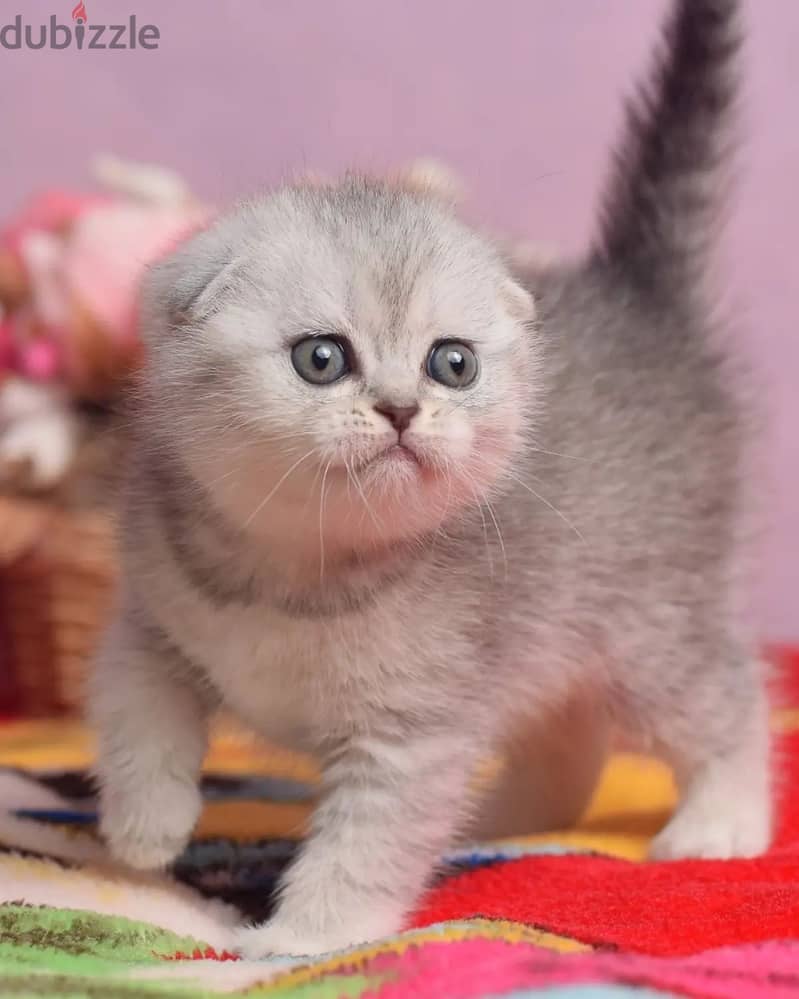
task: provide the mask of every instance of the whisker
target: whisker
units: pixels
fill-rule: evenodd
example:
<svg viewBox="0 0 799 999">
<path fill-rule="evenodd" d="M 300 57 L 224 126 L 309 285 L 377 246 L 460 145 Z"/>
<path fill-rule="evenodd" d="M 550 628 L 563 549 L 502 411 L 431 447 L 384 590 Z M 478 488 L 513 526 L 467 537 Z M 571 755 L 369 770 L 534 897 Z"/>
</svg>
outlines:
<svg viewBox="0 0 799 999">
<path fill-rule="evenodd" d="M 321 482 L 320 493 L 319 526 L 320 554 L 320 583 L 322 583 L 324 577 L 325 559 L 324 534 L 323 524 L 324 508 L 324 504 L 326 496 L 326 482 L 328 473 L 332 464 L 332 459 L 329 459 L 325 467 Z"/>
<path fill-rule="evenodd" d="M 274 487 L 258 505 L 250 516 L 248 517 L 243 526 L 247 528 L 253 520 L 263 509 L 290 475 L 300 464 L 314 453 L 313 448 L 307 452 L 290 467 L 280 478 Z"/>
<path fill-rule="evenodd" d="M 447 480 L 447 494 L 441 520 L 434 533 L 432 549 L 434 556 L 437 550 L 439 538 L 446 539 L 448 537 L 444 528 L 444 523 L 448 517 L 451 499 L 452 483 L 452 479 L 450 462 L 448 456 L 445 454 L 441 456 L 443 459 L 443 467 Z M 438 458 L 435 463 L 438 464 Z"/>
<path fill-rule="evenodd" d="M 352 471 L 349 460 L 350 459 L 344 458 L 344 464 L 347 476 L 347 499 L 350 509 L 352 505 L 352 498 L 351 487 L 353 483 Z"/>
<path fill-rule="evenodd" d="M 483 509 L 483 504 L 474 487 L 471 487 L 481 520 L 484 537 L 484 543 L 487 557 L 489 564 L 489 570 L 491 578 L 494 579 L 494 562 L 488 539 L 487 523 Z"/>
<path fill-rule="evenodd" d="M 553 512 L 573 531 L 584 544 L 587 544 L 585 537 L 576 526 L 566 515 L 547 499 L 522 480 L 510 472 L 505 472 L 510 478 L 528 491 Z"/>
<path fill-rule="evenodd" d="M 570 460 L 589 462 L 593 459 L 582 456 L 577 456 L 549 450 L 547 450 L 528 445 L 525 449 L 530 452 L 535 453 L 558 457 Z"/>
<path fill-rule="evenodd" d="M 503 537 L 495 514 L 492 506 L 484 494 L 483 501 L 493 523 L 498 539 L 502 553 L 504 568 L 505 581 L 507 582 L 508 576 L 508 566 L 506 550 Z"/>
<path fill-rule="evenodd" d="M 467 480 L 473 493 L 482 522 L 485 546 L 492 578 L 494 578 L 494 565 L 488 541 L 487 524 L 483 507 L 487 510 L 491 519 L 499 541 L 502 554 L 506 581 L 508 577 L 508 567 L 506 551 L 504 541 L 495 512 L 484 491 L 480 490 L 473 475 L 462 468 L 461 472 Z"/>
<path fill-rule="evenodd" d="M 357 474 L 357 470 L 353 470 L 353 475 L 355 484 L 364 504 L 365 509 L 368 513 L 378 531 L 382 533 L 383 529 L 382 521 L 377 518 L 373 511 Z"/>
<path fill-rule="evenodd" d="M 446 412 L 447 416 L 466 405 L 471 401 L 468 395 L 458 402 L 452 405 Z"/>
<path fill-rule="evenodd" d="M 209 481 L 202 484 L 207 488 L 210 489 L 224 480 L 235 474 L 238 470 L 237 468 L 233 468 Z"/>
<path fill-rule="evenodd" d="M 319 481 L 323 470 L 324 465 L 321 461 L 317 466 L 313 479 L 309 486 L 307 491 L 303 508 L 303 515 L 308 512 L 313 496 L 314 492 Z"/>
</svg>

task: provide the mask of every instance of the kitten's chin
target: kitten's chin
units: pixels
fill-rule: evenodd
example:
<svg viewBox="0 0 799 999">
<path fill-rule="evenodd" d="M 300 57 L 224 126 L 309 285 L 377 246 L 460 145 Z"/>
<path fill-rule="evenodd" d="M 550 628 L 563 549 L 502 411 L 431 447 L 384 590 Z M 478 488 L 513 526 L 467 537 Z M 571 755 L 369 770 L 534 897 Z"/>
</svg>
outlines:
<svg viewBox="0 0 799 999">
<path fill-rule="evenodd" d="M 402 484 L 408 485 L 417 480 L 432 481 L 436 476 L 436 468 L 415 449 L 398 442 L 380 451 L 356 468 L 363 479 L 371 485 L 389 490 Z"/>
</svg>

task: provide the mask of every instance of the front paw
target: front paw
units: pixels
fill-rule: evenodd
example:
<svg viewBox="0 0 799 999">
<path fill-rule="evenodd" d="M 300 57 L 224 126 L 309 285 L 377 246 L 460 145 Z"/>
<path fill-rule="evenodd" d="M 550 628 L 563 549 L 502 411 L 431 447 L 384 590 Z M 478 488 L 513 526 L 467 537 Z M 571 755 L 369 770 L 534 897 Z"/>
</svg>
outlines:
<svg viewBox="0 0 799 999">
<path fill-rule="evenodd" d="M 114 857 L 128 866 L 141 870 L 156 870 L 165 868 L 183 851 L 197 822 L 202 806 L 202 799 L 196 785 L 175 781 L 165 781 L 155 786 L 147 786 L 135 791 L 106 788 L 101 797 L 101 812 L 100 831 Z"/>
<path fill-rule="evenodd" d="M 310 957 L 328 953 L 337 949 L 337 944 L 324 938 L 298 932 L 292 928 L 277 921 L 272 920 L 263 925 L 242 928 L 236 933 L 235 949 L 243 958 L 253 960 L 274 956 Z"/>
<path fill-rule="evenodd" d="M 302 930 L 295 928 L 276 917 L 258 926 L 244 927 L 237 931 L 234 948 L 244 959 L 255 960 L 273 956 L 314 957 L 345 949 L 366 942 L 369 934 L 349 933 L 341 930 L 321 934 Z"/>
</svg>

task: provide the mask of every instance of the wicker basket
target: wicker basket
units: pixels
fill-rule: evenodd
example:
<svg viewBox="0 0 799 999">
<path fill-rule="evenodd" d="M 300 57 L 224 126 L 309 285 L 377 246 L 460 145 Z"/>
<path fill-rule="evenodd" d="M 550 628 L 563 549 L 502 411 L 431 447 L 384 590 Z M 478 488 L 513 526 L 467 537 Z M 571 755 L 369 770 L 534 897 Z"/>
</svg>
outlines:
<svg viewBox="0 0 799 999">
<path fill-rule="evenodd" d="M 28 499 L 0 498 L 0 673 L 5 673 L 7 697 L 15 697 L 17 709 L 32 716 L 79 711 L 81 704 L 86 668 L 109 610 L 116 581 L 116 564 L 113 522 L 108 512 L 93 510 L 69 510 Z"/>
</svg>

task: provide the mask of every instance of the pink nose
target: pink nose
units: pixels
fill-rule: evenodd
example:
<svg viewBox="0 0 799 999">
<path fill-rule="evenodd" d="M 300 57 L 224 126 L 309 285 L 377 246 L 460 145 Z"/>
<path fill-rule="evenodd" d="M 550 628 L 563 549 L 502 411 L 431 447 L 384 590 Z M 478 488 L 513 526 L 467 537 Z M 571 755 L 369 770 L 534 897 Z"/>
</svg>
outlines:
<svg viewBox="0 0 799 999">
<path fill-rule="evenodd" d="M 413 418 L 419 411 L 419 406 L 415 404 L 410 406 L 399 406 L 389 403 L 378 402 L 374 406 L 375 411 L 381 414 L 390 422 L 400 436 L 407 429 Z"/>
</svg>

